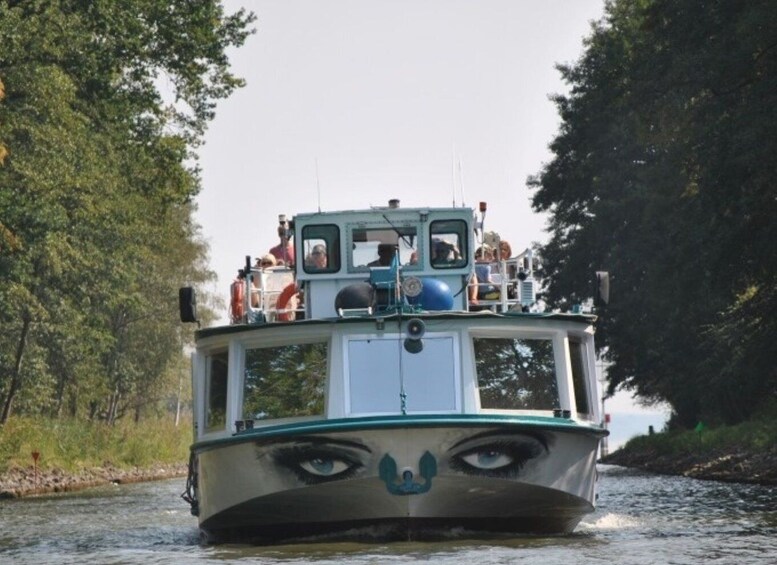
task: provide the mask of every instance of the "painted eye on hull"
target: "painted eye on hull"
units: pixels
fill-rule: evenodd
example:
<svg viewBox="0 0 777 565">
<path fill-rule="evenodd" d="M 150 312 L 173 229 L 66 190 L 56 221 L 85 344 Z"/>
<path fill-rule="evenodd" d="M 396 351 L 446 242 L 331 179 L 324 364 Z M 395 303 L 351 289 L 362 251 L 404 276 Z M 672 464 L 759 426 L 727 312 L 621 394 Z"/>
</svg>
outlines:
<svg viewBox="0 0 777 565">
<path fill-rule="evenodd" d="M 481 450 L 467 455 L 462 455 L 461 460 L 475 468 L 492 470 L 504 467 L 512 463 L 513 459 L 510 455 L 506 454 L 499 450 Z"/>
<path fill-rule="evenodd" d="M 546 452 L 544 445 L 536 440 L 528 438 L 519 440 L 515 439 L 503 439 L 470 447 L 452 455 L 450 461 L 451 468 L 464 474 L 500 478 L 513 478 L 518 476 L 526 463 Z"/>
<path fill-rule="evenodd" d="M 304 470 L 314 475 L 325 477 L 334 476 L 349 470 L 350 464 L 342 460 L 325 457 L 318 457 L 308 460 L 299 462 L 299 466 Z"/>
<path fill-rule="evenodd" d="M 313 446 L 298 445 L 276 449 L 273 455 L 276 463 L 294 473 L 301 482 L 311 485 L 326 482 L 350 478 L 364 465 L 357 456 L 344 449 L 340 449 L 335 446 Z"/>
</svg>

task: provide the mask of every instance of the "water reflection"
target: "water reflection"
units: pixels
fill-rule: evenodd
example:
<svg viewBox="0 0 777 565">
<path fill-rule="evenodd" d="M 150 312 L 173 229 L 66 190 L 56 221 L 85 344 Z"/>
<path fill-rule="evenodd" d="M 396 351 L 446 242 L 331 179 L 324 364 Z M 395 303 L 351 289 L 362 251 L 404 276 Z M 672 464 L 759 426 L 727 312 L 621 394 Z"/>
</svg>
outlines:
<svg viewBox="0 0 777 565">
<path fill-rule="evenodd" d="M 598 511 L 584 519 L 574 534 L 565 536 L 473 538 L 465 531 L 451 531 L 449 539 L 432 542 L 380 543 L 380 530 L 375 530 L 376 543 L 332 543 L 320 538 L 316 543 L 262 547 L 239 546 L 199 546 L 196 522 L 179 496 L 184 486 L 182 479 L 153 483 L 104 487 L 74 494 L 0 501 L 0 563 L 209 563 L 349 564 L 406 563 L 429 561 L 446 564 L 539 563 L 543 565 L 579 563 L 684 563 L 707 562 L 758 564 L 773 563 L 777 554 L 777 488 L 713 482 L 645 474 L 617 467 L 602 466 Z"/>
</svg>

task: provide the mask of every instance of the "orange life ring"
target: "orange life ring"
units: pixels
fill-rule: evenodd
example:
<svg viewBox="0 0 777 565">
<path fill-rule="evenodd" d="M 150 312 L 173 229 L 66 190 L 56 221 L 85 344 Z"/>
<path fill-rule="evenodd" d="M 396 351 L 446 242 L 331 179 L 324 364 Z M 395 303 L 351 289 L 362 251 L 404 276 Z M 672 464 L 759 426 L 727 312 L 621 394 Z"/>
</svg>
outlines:
<svg viewBox="0 0 777 565">
<path fill-rule="evenodd" d="M 276 305 L 277 310 L 281 310 L 285 309 L 292 298 L 299 293 L 299 288 L 296 283 L 292 282 L 285 287 L 280 294 L 277 300 Z M 292 311 L 287 312 L 277 312 L 277 321 L 293 321 L 296 317 L 296 312 Z"/>
<path fill-rule="evenodd" d="M 241 279 L 237 279 L 231 284 L 230 291 L 230 316 L 233 323 L 239 323 L 242 319 L 244 315 L 245 305 L 244 301 L 245 283 Z"/>
</svg>

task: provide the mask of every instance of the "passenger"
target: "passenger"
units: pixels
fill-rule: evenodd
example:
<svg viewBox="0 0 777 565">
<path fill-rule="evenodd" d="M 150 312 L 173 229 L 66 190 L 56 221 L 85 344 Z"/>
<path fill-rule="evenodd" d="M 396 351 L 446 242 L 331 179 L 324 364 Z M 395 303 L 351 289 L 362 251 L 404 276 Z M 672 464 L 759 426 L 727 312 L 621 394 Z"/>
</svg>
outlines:
<svg viewBox="0 0 777 565">
<path fill-rule="evenodd" d="M 499 298 L 499 291 L 491 277 L 491 264 L 494 260 L 492 248 L 484 244 L 475 251 L 475 269 L 469 291 L 469 296 L 471 304 L 478 304 L 479 300 L 495 300 Z"/>
<path fill-rule="evenodd" d="M 378 255 L 378 259 L 368 263 L 368 267 L 386 266 L 390 266 L 394 257 L 396 249 L 396 245 L 392 244 L 380 243 L 377 250 Z"/>
<path fill-rule="evenodd" d="M 512 257 L 512 250 L 510 244 L 505 240 L 501 240 L 499 243 L 499 250 L 500 260 L 505 261 Z"/>
<path fill-rule="evenodd" d="M 295 262 L 294 248 L 289 238 L 287 228 L 282 225 L 278 227 L 278 235 L 280 239 L 280 243 L 269 250 L 269 253 L 273 255 L 276 259 L 276 264 L 291 266 L 293 266 Z"/>
<path fill-rule="evenodd" d="M 310 270 L 323 270 L 327 268 L 328 262 L 326 247 L 322 244 L 316 244 L 312 249 L 310 254 L 306 257 L 305 262 L 306 267 Z"/>
<path fill-rule="evenodd" d="M 461 258 L 461 254 L 456 246 L 445 240 L 433 238 L 433 253 L 431 262 L 433 266 L 439 266 L 450 265 L 459 262 Z"/>
<path fill-rule="evenodd" d="M 268 253 L 256 260 L 255 268 L 265 271 L 274 267 L 277 266 L 277 261 L 274 255 Z M 259 307 L 259 295 L 258 290 L 251 292 L 251 303 L 254 308 Z M 252 282 L 253 288 L 258 289 L 260 288 L 259 280 L 261 274 L 254 273 L 252 277 Z"/>
<path fill-rule="evenodd" d="M 262 270 L 277 266 L 278 262 L 276 257 L 272 253 L 267 253 L 257 260 L 257 264 Z"/>
<path fill-rule="evenodd" d="M 507 277 L 508 283 L 507 288 L 508 298 L 513 299 L 517 298 L 517 284 L 516 282 L 518 271 L 516 263 L 506 264 L 506 272 L 502 275 Z M 499 243 L 499 257 L 500 261 L 509 261 L 512 257 L 512 250 L 510 244 L 505 240 L 501 240 Z"/>
<path fill-rule="evenodd" d="M 418 252 L 414 250 L 411 254 L 409 260 L 408 265 L 417 265 L 418 263 Z"/>
</svg>

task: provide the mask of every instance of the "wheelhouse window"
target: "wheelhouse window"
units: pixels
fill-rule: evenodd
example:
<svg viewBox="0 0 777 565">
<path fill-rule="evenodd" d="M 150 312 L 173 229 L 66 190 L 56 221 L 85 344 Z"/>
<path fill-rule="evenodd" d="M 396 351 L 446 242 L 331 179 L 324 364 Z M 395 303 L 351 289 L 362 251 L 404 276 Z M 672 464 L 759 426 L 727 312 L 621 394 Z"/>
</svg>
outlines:
<svg viewBox="0 0 777 565">
<path fill-rule="evenodd" d="M 584 343 L 578 340 L 571 339 L 569 343 L 571 362 L 573 386 L 578 416 L 590 418 L 592 414 L 588 382 L 586 376 L 586 351 Z"/>
<path fill-rule="evenodd" d="M 322 342 L 250 349 L 246 351 L 244 384 L 243 391 L 243 417 L 249 419 L 267 419 L 323 415 L 325 403 L 325 387 L 327 367 L 327 344 Z"/>
<path fill-rule="evenodd" d="M 226 426 L 227 389 L 228 375 L 228 353 L 224 352 L 215 353 L 207 357 L 205 431 L 211 431 L 223 430 Z"/>
<path fill-rule="evenodd" d="M 481 409 L 527 410 L 551 410 L 560 406 L 552 341 L 547 339 L 499 338 L 474 338 L 474 348 Z"/>
<path fill-rule="evenodd" d="M 431 253 L 430 262 L 434 269 L 448 269 L 466 266 L 468 254 L 467 243 L 467 223 L 462 220 L 446 220 L 442 221 L 433 221 L 430 226 L 430 249 Z"/>
<path fill-rule="evenodd" d="M 393 228 L 352 228 L 351 233 L 351 244 L 350 269 L 354 271 L 366 271 L 369 267 L 384 266 L 389 266 L 398 252 L 398 262 L 406 268 L 414 268 L 418 265 L 417 238 L 417 228 L 413 226 L 397 226 Z"/>
<path fill-rule="evenodd" d="M 340 256 L 340 233 L 337 225 L 307 225 L 302 230 L 302 250 L 304 259 L 303 268 L 306 273 L 330 273 L 339 272 L 341 263 Z"/>
</svg>

